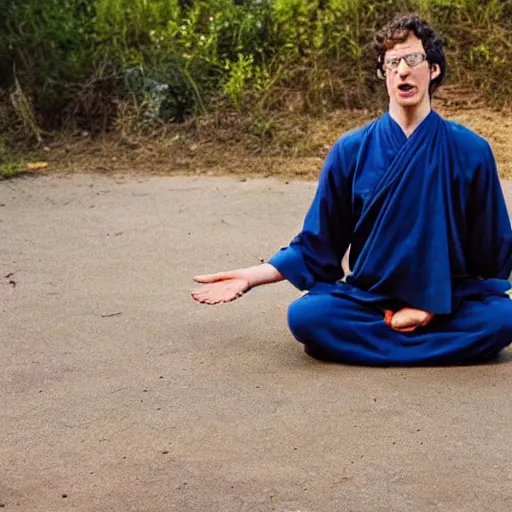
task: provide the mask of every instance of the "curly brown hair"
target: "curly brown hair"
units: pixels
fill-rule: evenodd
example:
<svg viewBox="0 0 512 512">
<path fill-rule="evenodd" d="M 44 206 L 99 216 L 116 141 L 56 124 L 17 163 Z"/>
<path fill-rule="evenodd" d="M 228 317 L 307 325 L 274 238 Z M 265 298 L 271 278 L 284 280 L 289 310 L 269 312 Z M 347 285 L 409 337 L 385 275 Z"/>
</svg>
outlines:
<svg viewBox="0 0 512 512">
<path fill-rule="evenodd" d="M 437 64 L 440 69 L 440 75 L 431 81 L 429 89 L 430 95 L 443 83 L 446 75 L 446 59 L 443 47 L 443 42 L 441 38 L 428 23 L 428 22 L 413 14 L 399 14 L 374 35 L 373 47 L 377 54 L 377 72 L 384 76 L 385 72 L 383 68 L 385 53 L 396 44 L 404 42 L 411 32 L 421 40 L 430 66 Z"/>
</svg>

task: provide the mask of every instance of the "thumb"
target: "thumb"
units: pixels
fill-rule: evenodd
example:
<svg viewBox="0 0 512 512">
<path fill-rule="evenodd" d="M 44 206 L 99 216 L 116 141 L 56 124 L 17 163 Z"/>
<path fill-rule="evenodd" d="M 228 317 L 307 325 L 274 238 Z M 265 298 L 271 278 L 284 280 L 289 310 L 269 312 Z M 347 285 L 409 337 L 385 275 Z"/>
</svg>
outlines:
<svg viewBox="0 0 512 512">
<path fill-rule="evenodd" d="M 230 278 L 229 274 L 225 272 L 219 272 L 219 273 L 203 275 L 193 276 L 193 280 L 200 283 L 212 283 L 228 279 Z"/>
</svg>

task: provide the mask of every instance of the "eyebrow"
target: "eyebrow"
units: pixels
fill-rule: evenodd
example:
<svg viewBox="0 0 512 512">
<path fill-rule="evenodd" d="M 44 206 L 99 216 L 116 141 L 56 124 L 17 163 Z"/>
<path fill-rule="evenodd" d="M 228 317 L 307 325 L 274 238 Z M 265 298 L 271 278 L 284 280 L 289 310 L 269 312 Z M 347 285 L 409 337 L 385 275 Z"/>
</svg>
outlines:
<svg viewBox="0 0 512 512">
<path fill-rule="evenodd" d="M 425 53 L 423 50 L 419 49 L 415 50 L 414 50 L 399 52 L 395 54 L 392 54 L 386 53 L 385 58 L 387 59 L 399 57 L 410 54 L 415 53 Z"/>
<path fill-rule="evenodd" d="M 386 54 L 387 53 L 391 53 L 396 52 L 399 54 L 408 53 L 416 53 L 423 52 L 424 54 L 424 49 L 421 47 L 417 47 L 415 48 L 410 48 L 402 50 L 391 50 L 393 49 L 387 50 Z"/>
</svg>

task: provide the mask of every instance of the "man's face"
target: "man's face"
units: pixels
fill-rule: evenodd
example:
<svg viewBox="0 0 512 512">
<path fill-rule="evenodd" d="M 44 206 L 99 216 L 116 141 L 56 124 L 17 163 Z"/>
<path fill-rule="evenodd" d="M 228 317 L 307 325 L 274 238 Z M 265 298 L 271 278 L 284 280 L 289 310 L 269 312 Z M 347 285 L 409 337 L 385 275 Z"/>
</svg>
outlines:
<svg viewBox="0 0 512 512">
<path fill-rule="evenodd" d="M 440 71 L 438 66 L 430 68 L 421 40 L 410 32 L 407 38 L 403 43 L 398 43 L 391 49 L 387 51 L 384 57 L 384 66 L 387 89 L 390 100 L 390 104 L 407 109 L 418 107 L 426 102 L 430 103 L 429 92 L 430 81 L 439 75 Z M 399 59 L 406 56 L 409 61 L 408 65 L 405 59 Z"/>
</svg>

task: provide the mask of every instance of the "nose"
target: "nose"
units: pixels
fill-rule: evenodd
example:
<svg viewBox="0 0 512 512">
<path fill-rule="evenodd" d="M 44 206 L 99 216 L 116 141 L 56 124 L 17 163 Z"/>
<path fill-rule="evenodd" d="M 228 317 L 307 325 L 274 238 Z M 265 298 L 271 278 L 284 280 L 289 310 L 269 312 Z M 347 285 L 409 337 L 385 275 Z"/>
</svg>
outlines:
<svg viewBox="0 0 512 512">
<path fill-rule="evenodd" d="M 404 77 L 410 74 L 410 68 L 405 61 L 405 59 L 401 59 L 398 66 L 397 71 L 400 77 Z"/>
</svg>

